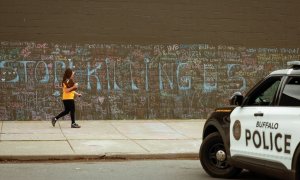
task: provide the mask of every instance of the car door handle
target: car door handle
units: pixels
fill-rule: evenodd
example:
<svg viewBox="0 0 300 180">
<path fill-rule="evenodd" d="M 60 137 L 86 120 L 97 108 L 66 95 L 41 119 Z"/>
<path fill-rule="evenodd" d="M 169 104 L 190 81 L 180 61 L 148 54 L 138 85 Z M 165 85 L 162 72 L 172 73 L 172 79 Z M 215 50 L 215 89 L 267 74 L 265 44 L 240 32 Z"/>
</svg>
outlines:
<svg viewBox="0 0 300 180">
<path fill-rule="evenodd" d="M 255 118 L 256 117 L 258 116 L 262 116 L 265 115 L 261 112 L 257 112 L 259 113 L 254 113 Z"/>
</svg>

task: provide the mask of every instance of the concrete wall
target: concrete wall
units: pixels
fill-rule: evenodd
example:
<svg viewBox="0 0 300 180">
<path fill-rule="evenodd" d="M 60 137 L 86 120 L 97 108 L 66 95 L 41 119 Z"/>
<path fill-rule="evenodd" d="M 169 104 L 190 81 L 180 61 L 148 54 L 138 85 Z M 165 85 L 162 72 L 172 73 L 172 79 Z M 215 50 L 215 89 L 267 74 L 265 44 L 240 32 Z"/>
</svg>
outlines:
<svg viewBox="0 0 300 180">
<path fill-rule="evenodd" d="M 14 0 L 0 0 L 0 36 L 2 40 L 15 41 L 67 42 L 104 43 L 109 44 L 113 43 L 128 44 L 156 44 L 169 43 L 192 44 L 203 43 L 229 45 L 238 45 L 254 47 L 298 47 L 300 40 L 300 25 L 299 14 L 300 2 L 296 0 L 267 0 L 263 1 L 255 0 L 248 1 L 232 0 L 212 0 L 208 1 L 198 0 L 114 0 L 110 1 L 106 0 L 53 0 L 49 1 L 39 0 L 28 0 L 24 1 Z"/>
<path fill-rule="evenodd" d="M 62 110 L 61 95 L 61 81 L 65 67 L 72 67 L 76 72 L 76 80 L 80 85 L 78 92 L 83 93 L 83 97 L 76 99 L 77 119 L 115 119 L 194 118 L 204 118 L 216 107 L 228 104 L 228 98 L 236 91 L 245 92 L 259 80 L 273 70 L 285 67 L 287 61 L 300 58 L 299 48 L 250 48 L 239 46 L 214 46 L 207 44 L 186 45 L 182 44 L 164 45 L 118 45 L 96 44 L 66 44 L 23 42 L 1 42 L 0 55 L 0 95 L 1 99 L 0 106 L 0 118 L 6 120 L 48 119 Z"/>
<path fill-rule="evenodd" d="M 79 90 L 84 96 L 76 101 L 77 119 L 131 119 L 176 118 L 205 118 L 215 107 L 225 105 L 233 92 L 238 91 L 245 92 L 261 78 L 273 70 L 284 67 L 289 60 L 299 59 L 300 26 L 299 13 L 300 1 L 282 1 L 274 0 L 262 1 L 214 0 L 210 1 L 188 0 L 161 1 L 129 0 L 110 1 L 76 0 L 50 1 L 32 0 L 24 1 L 10 0 L 0 2 L 0 97 L 0 120 L 9 120 L 48 119 L 62 110 L 59 83 L 65 67 L 72 67 L 77 73 L 76 79 L 80 84 Z"/>
</svg>

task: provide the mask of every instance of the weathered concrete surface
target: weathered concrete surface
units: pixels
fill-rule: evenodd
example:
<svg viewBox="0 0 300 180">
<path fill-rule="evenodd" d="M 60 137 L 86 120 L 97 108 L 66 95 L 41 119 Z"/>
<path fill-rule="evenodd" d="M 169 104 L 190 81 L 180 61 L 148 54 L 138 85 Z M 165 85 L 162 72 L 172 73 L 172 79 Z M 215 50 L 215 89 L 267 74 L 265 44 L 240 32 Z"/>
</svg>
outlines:
<svg viewBox="0 0 300 180">
<path fill-rule="evenodd" d="M 33 41 L 89 43 L 98 42 L 98 43 L 137 44 L 146 44 L 179 43 L 183 44 L 204 43 L 226 45 L 238 45 L 254 47 L 299 47 L 300 37 L 299 31 L 300 27 L 299 12 L 300 2 L 293 0 L 284 1 L 276 0 L 257 1 L 215 0 L 207 1 L 191 0 L 187 1 L 183 0 L 126 0 L 100 1 L 88 0 L 84 1 L 64 0 L 60 1 L 56 0 L 50 1 L 29 0 L 25 1 L 13 0 L 2 0 L 0 3 L 0 39 L 11 41 Z"/>
<path fill-rule="evenodd" d="M 83 127 L 79 129 L 71 129 L 69 121 L 58 121 L 56 127 L 52 127 L 50 121 L 0 121 L 1 126 L 0 143 L 0 160 L 26 160 L 77 159 L 119 158 L 138 159 L 160 158 L 164 159 L 181 158 L 197 158 L 199 149 L 201 142 L 201 133 L 205 120 L 164 120 L 160 121 L 152 120 L 145 120 L 103 121 L 92 121 L 77 121 Z"/>
</svg>

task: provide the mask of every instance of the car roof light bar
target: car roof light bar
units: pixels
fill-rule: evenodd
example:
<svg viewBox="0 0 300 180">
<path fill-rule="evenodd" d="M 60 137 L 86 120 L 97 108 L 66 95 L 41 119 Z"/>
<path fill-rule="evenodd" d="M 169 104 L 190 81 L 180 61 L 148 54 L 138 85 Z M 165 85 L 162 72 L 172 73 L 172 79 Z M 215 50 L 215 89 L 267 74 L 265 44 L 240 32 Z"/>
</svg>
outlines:
<svg viewBox="0 0 300 180">
<path fill-rule="evenodd" d="M 291 68 L 296 69 L 300 69 L 300 61 L 290 61 L 288 62 L 287 63 L 288 67 Z"/>
</svg>

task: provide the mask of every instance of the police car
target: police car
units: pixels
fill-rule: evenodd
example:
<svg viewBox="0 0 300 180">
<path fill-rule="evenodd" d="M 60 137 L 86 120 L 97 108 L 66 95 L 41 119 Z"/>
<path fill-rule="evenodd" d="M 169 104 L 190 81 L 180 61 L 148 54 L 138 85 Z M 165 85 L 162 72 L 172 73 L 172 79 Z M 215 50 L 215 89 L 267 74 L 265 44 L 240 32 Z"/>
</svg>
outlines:
<svg viewBox="0 0 300 180">
<path fill-rule="evenodd" d="M 227 178 L 231 178 L 240 173 L 242 169 L 247 169 L 251 171 L 290 180 L 300 180 L 300 61 L 287 62 L 291 69 L 276 70 L 262 80 L 244 96 L 239 93 L 235 93 L 230 100 L 230 106 L 216 109 L 209 117 L 205 124 L 203 131 L 203 141 L 200 148 L 199 155 L 201 164 L 206 172 L 213 177 Z"/>
</svg>

